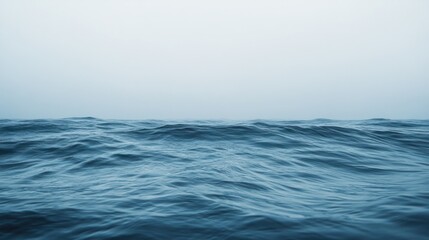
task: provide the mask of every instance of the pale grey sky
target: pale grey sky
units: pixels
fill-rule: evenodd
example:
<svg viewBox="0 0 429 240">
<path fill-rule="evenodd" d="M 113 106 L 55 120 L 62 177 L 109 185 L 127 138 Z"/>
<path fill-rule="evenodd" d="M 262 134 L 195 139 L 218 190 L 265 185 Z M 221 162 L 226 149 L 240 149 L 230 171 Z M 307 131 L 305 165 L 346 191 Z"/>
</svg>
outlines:
<svg viewBox="0 0 429 240">
<path fill-rule="evenodd" d="M 322 118 L 345 119 L 386 118 L 429 119 L 429 0 L 423 0 L 220 0 L 212 1 L 190 0 L 0 0 L 0 118 L 53 118 L 87 116 L 123 119 L 303 119 Z"/>
</svg>

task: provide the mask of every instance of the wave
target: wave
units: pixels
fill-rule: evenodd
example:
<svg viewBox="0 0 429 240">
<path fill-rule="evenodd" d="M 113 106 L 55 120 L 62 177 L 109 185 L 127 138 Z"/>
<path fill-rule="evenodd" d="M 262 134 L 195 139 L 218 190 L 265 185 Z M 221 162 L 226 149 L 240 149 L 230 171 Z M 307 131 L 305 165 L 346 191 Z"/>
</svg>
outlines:
<svg viewBox="0 0 429 240">
<path fill-rule="evenodd" d="M 0 239 L 269 239 L 425 239 L 429 234 L 429 120 L 403 120 L 373 119 L 358 121 L 337 121 L 326 119 L 306 121 L 158 121 L 106 120 L 87 117 L 83 118 L 24 120 L 0 120 L 0 229 Z"/>
</svg>

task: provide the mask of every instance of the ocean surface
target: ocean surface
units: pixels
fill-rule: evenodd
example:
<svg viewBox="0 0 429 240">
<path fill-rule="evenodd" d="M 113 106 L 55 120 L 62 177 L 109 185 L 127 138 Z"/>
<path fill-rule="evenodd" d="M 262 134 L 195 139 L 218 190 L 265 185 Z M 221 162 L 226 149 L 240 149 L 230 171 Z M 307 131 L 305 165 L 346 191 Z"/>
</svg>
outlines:
<svg viewBox="0 0 429 240">
<path fill-rule="evenodd" d="M 413 121 L 400 121 L 381 119 L 358 121 L 336 121 L 321 119 L 309 121 L 125 121 L 88 118 L 70 118 L 54 120 L 0 120 L 0 239 L 269 239 L 429 239 L 429 120 Z"/>
</svg>

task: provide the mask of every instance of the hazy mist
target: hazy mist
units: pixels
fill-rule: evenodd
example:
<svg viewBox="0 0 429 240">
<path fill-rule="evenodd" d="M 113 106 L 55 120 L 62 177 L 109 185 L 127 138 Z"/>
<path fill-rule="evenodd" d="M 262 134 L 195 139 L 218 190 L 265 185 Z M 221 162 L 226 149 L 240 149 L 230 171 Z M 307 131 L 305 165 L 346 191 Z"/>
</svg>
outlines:
<svg viewBox="0 0 429 240">
<path fill-rule="evenodd" d="M 425 0 L 325 0 L 268 1 L 228 0 L 209 1 L 189 0 L 174 1 L 152 0 L 83 0 L 79 1 L 51 0 L 26 1 L 22 0 L 0 0 L 0 118 L 53 118 L 87 116 L 123 119 L 301 119 L 324 118 L 342 119 L 389 118 L 429 118 L 429 1 Z"/>
</svg>

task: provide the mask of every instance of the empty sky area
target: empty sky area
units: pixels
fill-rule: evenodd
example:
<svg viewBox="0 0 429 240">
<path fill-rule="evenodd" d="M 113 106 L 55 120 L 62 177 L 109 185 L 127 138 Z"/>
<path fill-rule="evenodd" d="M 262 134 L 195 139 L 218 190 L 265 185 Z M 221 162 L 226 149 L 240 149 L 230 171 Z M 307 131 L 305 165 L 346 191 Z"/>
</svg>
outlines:
<svg viewBox="0 0 429 240">
<path fill-rule="evenodd" d="M 307 119 L 321 118 L 344 119 L 389 118 L 398 119 L 429 119 L 429 1 L 425 0 L 224 0 L 211 1 L 191 0 L 37 0 L 0 0 L 0 118 L 53 118 L 89 116 L 112 119 Z"/>
</svg>

